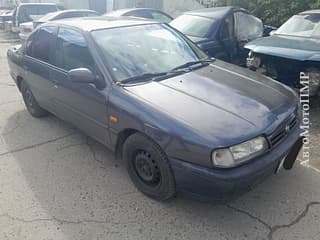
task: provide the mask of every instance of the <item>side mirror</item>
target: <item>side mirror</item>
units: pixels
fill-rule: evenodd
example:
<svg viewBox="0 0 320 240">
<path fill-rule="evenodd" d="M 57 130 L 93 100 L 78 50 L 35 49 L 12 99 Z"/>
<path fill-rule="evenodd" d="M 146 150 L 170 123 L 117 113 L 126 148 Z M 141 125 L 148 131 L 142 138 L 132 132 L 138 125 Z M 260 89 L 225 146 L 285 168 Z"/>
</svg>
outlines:
<svg viewBox="0 0 320 240">
<path fill-rule="evenodd" d="M 78 69 L 73 69 L 68 72 L 69 79 L 73 82 L 80 83 L 87 83 L 87 84 L 91 83 L 95 83 L 96 78 L 92 72 L 92 71 L 86 68 L 76 68 Z"/>
</svg>

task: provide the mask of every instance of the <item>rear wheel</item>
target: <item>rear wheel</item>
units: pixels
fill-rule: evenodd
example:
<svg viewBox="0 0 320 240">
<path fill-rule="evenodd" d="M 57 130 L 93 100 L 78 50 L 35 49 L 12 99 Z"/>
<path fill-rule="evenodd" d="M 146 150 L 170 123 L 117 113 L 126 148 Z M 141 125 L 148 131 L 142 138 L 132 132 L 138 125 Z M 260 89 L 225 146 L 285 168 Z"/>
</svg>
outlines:
<svg viewBox="0 0 320 240">
<path fill-rule="evenodd" d="M 48 115 L 48 112 L 39 106 L 30 89 L 27 84 L 23 81 L 21 83 L 21 90 L 24 102 L 29 113 L 34 117 L 38 118 L 43 117 Z"/>
<path fill-rule="evenodd" d="M 157 144 L 147 137 L 140 133 L 136 133 L 128 137 L 124 145 L 123 152 L 123 156 L 127 164 L 128 172 L 133 182 L 138 189 L 149 197 L 162 201 L 172 198 L 175 194 L 175 181 L 170 164 L 165 154 Z"/>
</svg>

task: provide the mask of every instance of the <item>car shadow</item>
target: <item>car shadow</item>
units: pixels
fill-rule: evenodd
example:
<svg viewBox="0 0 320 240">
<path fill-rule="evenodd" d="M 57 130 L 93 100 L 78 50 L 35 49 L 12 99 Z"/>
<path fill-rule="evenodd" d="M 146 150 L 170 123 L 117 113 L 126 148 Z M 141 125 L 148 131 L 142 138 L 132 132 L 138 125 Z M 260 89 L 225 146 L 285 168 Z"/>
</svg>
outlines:
<svg viewBox="0 0 320 240">
<path fill-rule="evenodd" d="M 1 154 L 18 164 L 22 175 L 16 177 L 25 179 L 27 186 L 27 191 L 31 191 L 40 205 L 35 207 L 38 212 L 34 215 L 25 213 L 34 220 L 41 218 L 56 226 L 55 231 L 61 232 L 69 239 L 105 239 L 120 238 L 150 239 L 159 236 L 166 236 L 170 239 L 179 236 L 184 239 L 235 238 L 243 233 L 247 239 L 260 238 L 261 233 L 268 233 L 269 229 L 251 216 L 255 216 L 272 225 L 278 217 L 289 221 L 297 215 L 297 209 L 303 209 L 307 203 L 307 199 L 301 199 L 301 192 L 296 189 L 303 188 L 305 196 L 320 197 L 320 189 L 313 186 L 320 183 L 320 175 L 311 174 L 309 170 L 298 165 L 291 171 L 283 171 L 277 176 L 273 176 L 253 190 L 236 200 L 225 204 L 220 204 L 205 202 L 200 202 L 184 197 L 178 197 L 168 202 L 160 203 L 149 198 L 138 192 L 129 179 L 124 162 L 115 159 L 114 154 L 103 146 L 62 121 L 53 116 L 41 119 L 34 119 L 24 110 L 15 113 L 9 117 L 7 123 L 3 128 L 3 138 L 10 154 Z M 30 211 L 28 204 L 32 201 L 27 198 L 19 200 L 25 202 L 25 208 L 22 213 Z M 289 205 L 287 199 L 291 199 Z M 255 231 L 251 231 L 254 225 Z"/>
</svg>

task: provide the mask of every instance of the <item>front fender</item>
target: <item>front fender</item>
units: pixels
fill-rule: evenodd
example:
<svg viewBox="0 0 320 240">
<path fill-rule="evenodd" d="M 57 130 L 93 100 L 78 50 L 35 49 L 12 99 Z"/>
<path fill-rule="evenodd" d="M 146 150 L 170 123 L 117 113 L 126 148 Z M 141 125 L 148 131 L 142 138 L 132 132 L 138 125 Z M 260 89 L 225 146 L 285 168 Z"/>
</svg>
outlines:
<svg viewBox="0 0 320 240">
<path fill-rule="evenodd" d="M 113 86 L 109 96 L 108 115 L 110 116 L 114 116 L 119 120 L 115 123 L 110 123 L 109 125 L 112 148 L 115 149 L 118 141 L 119 134 L 128 129 L 131 130 L 141 132 L 152 139 L 164 150 L 168 157 L 172 157 L 205 166 L 211 166 L 210 159 L 211 152 L 210 143 L 189 127 L 184 125 L 177 120 L 172 118 L 167 114 L 143 101 L 135 96 L 124 88 L 120 86 Z"/>
</svg>

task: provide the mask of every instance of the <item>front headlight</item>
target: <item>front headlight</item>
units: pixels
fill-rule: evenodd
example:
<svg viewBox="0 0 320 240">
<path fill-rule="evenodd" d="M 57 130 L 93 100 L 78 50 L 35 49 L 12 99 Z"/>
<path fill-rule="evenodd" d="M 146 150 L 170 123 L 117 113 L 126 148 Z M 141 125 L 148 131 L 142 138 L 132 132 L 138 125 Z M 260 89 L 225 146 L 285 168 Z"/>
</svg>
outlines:
<svg viewBox="0 0 320 240">
<path fill-rule="evenodd" d="M 259 155 L 263 152 L 268 148 L 267 140 L 263 137 L 258 137 L 256 138 L 248 141 L 228 148 L 215 150 L 212 154 L 212 161 L 214 166 L 218 167 L 227 168 L 236 166 L 253 158 Z"/>
<path fill-rule="evenodd" d="M 247 67 L 252 70 L 256 70 L 260 67 L 261 63 L 261 58 L 257 56 L 252 52 L 254 51 L 250 51 L 247 59 Z"/>
</svg>

